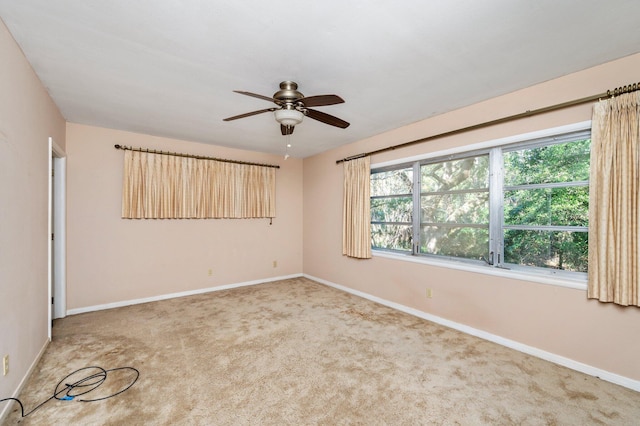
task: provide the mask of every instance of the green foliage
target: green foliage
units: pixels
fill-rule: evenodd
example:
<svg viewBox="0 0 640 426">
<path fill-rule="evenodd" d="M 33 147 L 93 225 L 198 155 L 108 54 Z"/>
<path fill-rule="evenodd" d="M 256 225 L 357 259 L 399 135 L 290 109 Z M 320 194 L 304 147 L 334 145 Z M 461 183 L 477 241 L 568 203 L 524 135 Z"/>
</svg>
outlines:
<svg viewBox="0 0 640 426">
<path fill-rule="evenodd" d="M 486 257 L 489 250 L 489 232 L 487 224 L 486 228 L 458 227 L 452 228 L 448 227 L 426 226 L 421 228 L 421 253 L 437 254 L 438 255 L 463 258 L 479 259 L 482 257 Z"/>
<path fill-rule="evenodd" d="M 371 224 L 371 230 L 372 246 L 377 248 L 393 250 L 411 251 L 412 247 L 412 229 L 411 225 Z"/>
<path fill-rule="evenodd" d="M 561 183 L 587 181 L 589 177 L 590 139 L 504 153 L 504 185 L 513 188 L 504 192 L 504 225 L 560 226 L 588 226 L 588 213 L 589 191 L 588 186 L 565 186 L 533 189 L 517 187 L 524 185 Z M 504 235 L 504 252 L 505 262 L 509 263 L 574 271 L 586 272 L 588 264 L 588 233 L 579 231 L 527 230 L 506 229 Z"/>
<path fill-rule="evenodd" d="M 403 196 L 397 197 L 375 198 L 371 200 L 371 222 L 402 223 L 412 224 L 412 214 L 413 202 L 411 197 Z"/>
<path fill-rule="evenodd" d="M 504 225 L 573 226 L 588 226 L 588 212 L 589 190 L 587 185 L 579 187 L 570 187 L 518 190 L 504 191 Z"/>
<path fill-rule="evenodd" d="M 483 156 L 472 157 L 424 165 L 421 168 L 421 193 L 457 190 L 464 190 L 488 188 L 489 158 L 488 154 Z"/>
<path fill-rule="evenodd" d="M 590 139 L 509 152 L 504 153 L 504 185 L 508 187 L 517 185 L 562 182 L 586 181 L 589 179 Z"/>
<path fill-rule="evenodd" d="M 506 230 L 504 239 L 505 245 L 504 252 L 505 262 L 522 265 L 586 272 L 588 264 L 588 234 L 584 232 L 567 232 Z"/>
<path fill-rule="evenodd" d="M 413 172 L 412 168 L 404 168 L 402 169 L 372 173 L 370 177 L 371 196 L 373 197 L 393 195 L 404 195 L 413 193 Z"/>
</svg>

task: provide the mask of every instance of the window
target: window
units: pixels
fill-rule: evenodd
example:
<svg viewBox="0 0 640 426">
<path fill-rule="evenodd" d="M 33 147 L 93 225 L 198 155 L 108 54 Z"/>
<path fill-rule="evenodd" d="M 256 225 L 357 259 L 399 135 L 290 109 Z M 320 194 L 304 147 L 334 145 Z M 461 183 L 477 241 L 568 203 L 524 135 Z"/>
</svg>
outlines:
<svg viewBox="0 0 640 426">
<path fill-rule="evenodd" d="M 583 131 L 443 157 L 420 160 L 407 164 L 371 170 L 371 215 L 373 249 L 490 265 L 502 268 L 577 273 L 585 273 L 587 269 L 590 131 Z"/>
</svg>

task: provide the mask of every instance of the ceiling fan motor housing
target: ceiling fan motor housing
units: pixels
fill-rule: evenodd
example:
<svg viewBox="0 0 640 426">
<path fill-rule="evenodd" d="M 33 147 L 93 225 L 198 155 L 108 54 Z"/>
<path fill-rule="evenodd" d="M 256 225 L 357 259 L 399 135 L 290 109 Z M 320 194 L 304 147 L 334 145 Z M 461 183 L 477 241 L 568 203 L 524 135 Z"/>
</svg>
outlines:
<svg viewBox="0 0 640 426">
<path fill-rule="evenodd" d="M 290 81 L 284 81 L 280 83 L 280 90 L 273 95 L 273 99 L 286 103 L 293 102 L 304 97 L 302 93 L 297 90 L 298 86 L 296 82 Z"/>
</svg>

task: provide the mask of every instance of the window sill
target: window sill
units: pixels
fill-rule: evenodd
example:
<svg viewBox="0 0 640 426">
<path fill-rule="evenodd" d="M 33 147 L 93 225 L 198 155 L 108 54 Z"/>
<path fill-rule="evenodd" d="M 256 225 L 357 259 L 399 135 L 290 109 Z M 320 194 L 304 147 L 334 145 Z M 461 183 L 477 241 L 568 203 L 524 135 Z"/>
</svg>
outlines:
<svg viewBox="0 0 640 426">
<path fill-rule="evenodd" d="M 463 262 L 459 262 L 448 260 L 443 260 L 411 255 L 372 250 L 373 257 L 377 257 L 409 262 L 465 271 L 509 278 L 574 289 L 586 291 L 587 287 L 586 278 L 577 278 L 573 279 L 564 277 L 555 276 L 552 270 L 537 273 L 518 270 L 503 269 L 494 267 L 469 264 Z"/>
</svg>

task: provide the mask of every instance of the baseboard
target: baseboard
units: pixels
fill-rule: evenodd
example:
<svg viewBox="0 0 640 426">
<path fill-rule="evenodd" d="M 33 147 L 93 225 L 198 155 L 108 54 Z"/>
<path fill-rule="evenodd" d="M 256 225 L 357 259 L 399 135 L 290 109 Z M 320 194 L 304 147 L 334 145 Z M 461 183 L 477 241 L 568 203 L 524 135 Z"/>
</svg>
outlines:
<svg viewBox="0 0 640 426">
<path fill-rule="evenodd" d="M 26 373 L 20 382 L 17 388 L 11 397 L 14 398 L 18 398 L 23 388 L 32 374 L 35 368 L 44 354 L 51 340 L 47 339 L 45 343 L 34 360 L 31 364 Z M 18 402 L 12 402 L 8 401 L 2 403 L 4 406 L 0 412 L 0 424 L 3 424 L 16 403 Z"/>
<path fill-rule="evenodd" d="M 115 308 L 163 300 L 188 296 L 248 286 L 260 284 L 287 279 L 302 277 L 302 273 L 289 275 L 237 283 L 187 291 L 183 292 L 173 293 L 137 299 L 123 301 L 72 309 L 67 311 L 67 315 L 73 315 L 90 312 Z"/>
<path fill-rule="evenodd" d="M 586 374 L 640 392 L 640 381 L 636 380 L 610 372 L 552 353 L 478 329 L 433 315 L 353 289 L 316 277 L 306 274 L 302 275 L 307 278 L 323 284 L 395 309 L 420 318 L 490 341 L 501 345 Z"/>
</svg>

